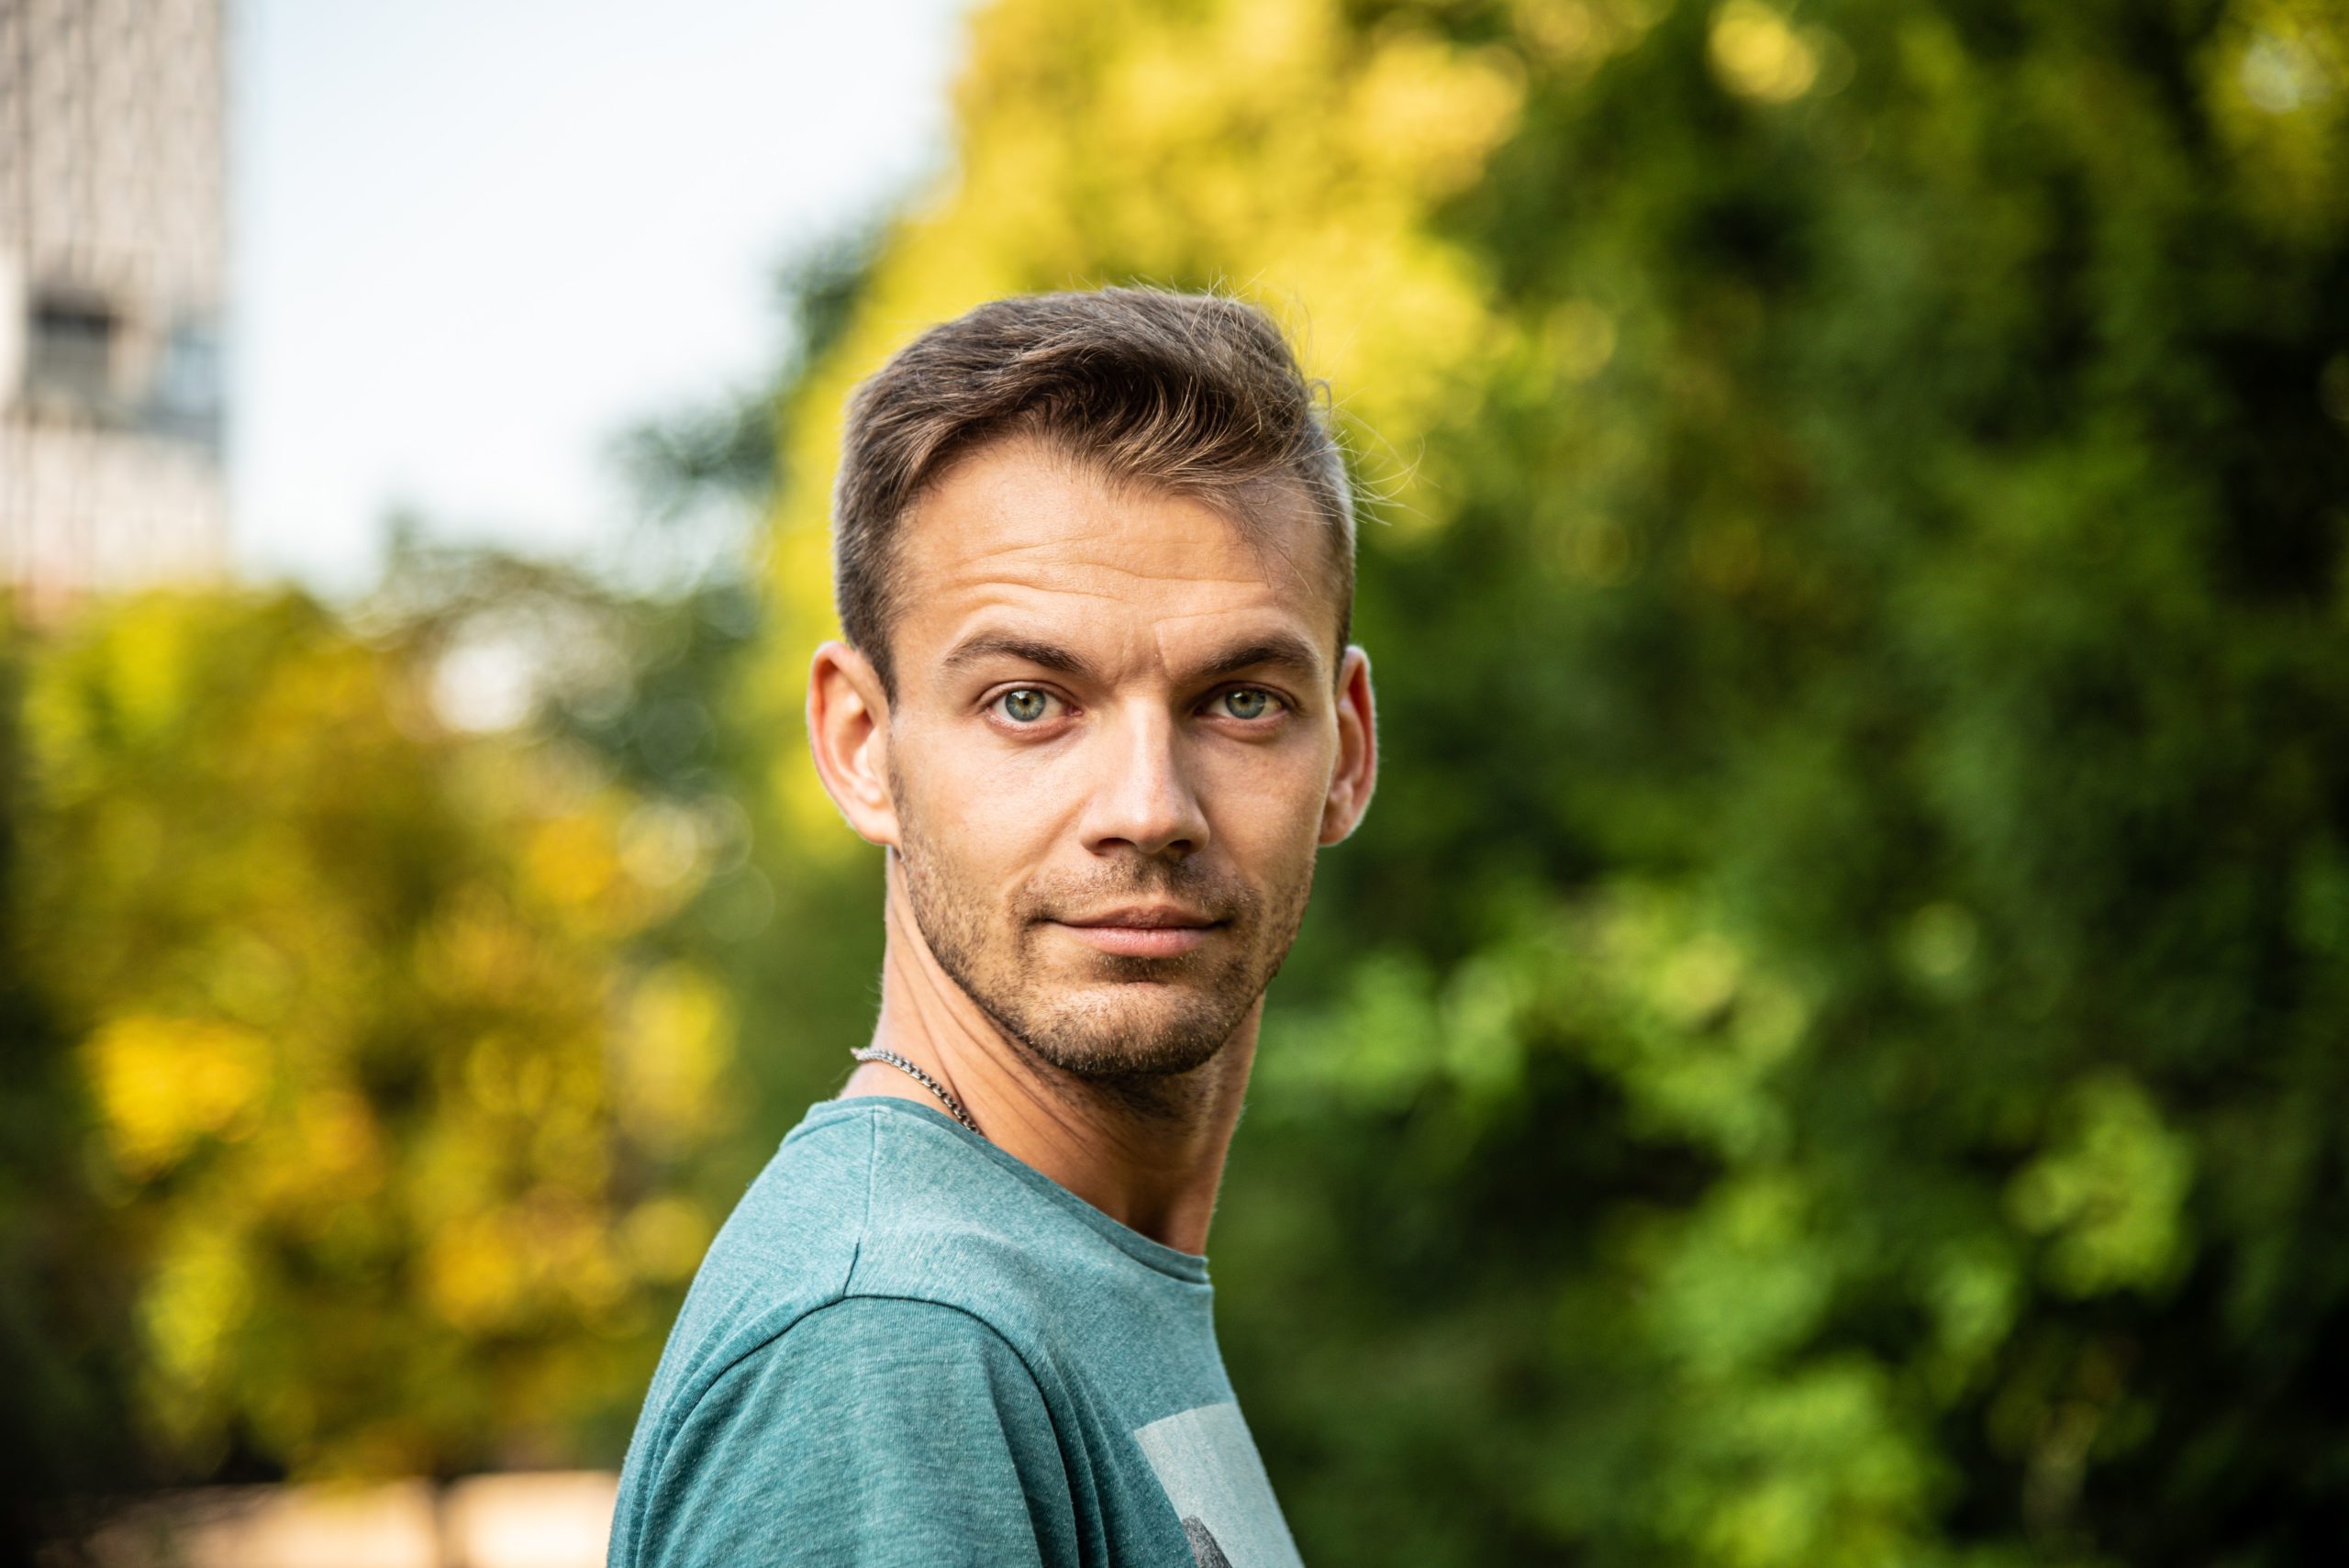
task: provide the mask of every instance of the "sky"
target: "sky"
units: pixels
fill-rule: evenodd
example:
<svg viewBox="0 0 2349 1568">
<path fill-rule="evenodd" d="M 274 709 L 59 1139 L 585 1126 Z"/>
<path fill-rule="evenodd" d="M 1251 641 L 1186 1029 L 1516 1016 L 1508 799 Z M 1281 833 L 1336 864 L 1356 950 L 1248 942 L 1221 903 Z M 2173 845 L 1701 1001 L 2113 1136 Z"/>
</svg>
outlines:
<svg viewBox="0 0 2349 1568">
<path fill-rule="evenodd" d="M 594 555 L 626 524 L 628 491 L 607 454 L 618 431 L 752 384 L 781 346 L 770 279 L 786 256 L 906 195 L 943 166 L 949 89 L 961 42 L 961 0 L 243 0 L 231 6 L 232 189 L 229 477 L 235 558 L 242 573 L 348 595 L 373 581 L 393 508 L 418 514 L 430 539 L 482 540 L 543 553 Z"/>
</svg>

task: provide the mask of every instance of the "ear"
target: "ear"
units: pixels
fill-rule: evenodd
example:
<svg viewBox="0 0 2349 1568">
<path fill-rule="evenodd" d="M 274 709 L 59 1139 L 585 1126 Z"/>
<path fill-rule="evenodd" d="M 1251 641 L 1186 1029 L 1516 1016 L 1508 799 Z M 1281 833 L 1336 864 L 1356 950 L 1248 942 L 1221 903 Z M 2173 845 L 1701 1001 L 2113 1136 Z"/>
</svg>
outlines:
<svg viewBox="0 0 2349 1568">
<path fill-rule="evenodd" d="M 852 828 L 868 842 L 895 848 L 898 840 L 898 822 L 887 781 L 888 706 L 879 677 L 865 656 L 845 642 L 829 639 L 818 648 L 811 662 L 806 708 L 806 728 L 817 770 L 823 785 Z"/>
<path fill-rule="evenodd" d="M 1374 695 L 1368 655 L 1361 647 L 1350 645 L 1343 655 L 1337 693 L 1339 751 L 1325 803 L 1319 840 L 1324 846 L 1335 844 L 1352 834 L 1366 809 L 1375 784 L 1377 750 Z"/>
</svg>

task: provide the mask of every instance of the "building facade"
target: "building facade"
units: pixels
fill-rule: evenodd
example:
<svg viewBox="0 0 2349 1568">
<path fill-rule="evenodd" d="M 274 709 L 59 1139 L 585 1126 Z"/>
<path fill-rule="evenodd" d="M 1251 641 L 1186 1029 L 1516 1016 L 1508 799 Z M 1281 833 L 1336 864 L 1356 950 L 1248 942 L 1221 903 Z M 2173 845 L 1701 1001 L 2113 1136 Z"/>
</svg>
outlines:
<svg viewBox="0 0 2349 1568">
<path fill-rule="evenodd" d="M 222 328 L 226 296 L 226 44 L 223 0 L 0 0 L 0 580 L 36 613 L 99 592 L 217 576 L 226 569 L 227 523 L 223 462 Z"/>
</svg>

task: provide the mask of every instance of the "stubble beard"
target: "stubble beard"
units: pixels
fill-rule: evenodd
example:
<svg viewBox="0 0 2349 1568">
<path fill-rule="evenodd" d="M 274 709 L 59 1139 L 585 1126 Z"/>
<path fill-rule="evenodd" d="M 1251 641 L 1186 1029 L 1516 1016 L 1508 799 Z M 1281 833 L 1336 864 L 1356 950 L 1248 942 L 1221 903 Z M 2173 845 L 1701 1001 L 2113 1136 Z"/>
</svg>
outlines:
<svg viewBox="0 0 2349 1568">
<path fill-rule="evenodd" d="M 1081 1082 L 1140 1103 L 1153 1102 L 1161 1086 L 1209 1062 L 1220 1052 L 1269 985 L 1295 940 L 1309 894 L 1313 865 L 1309 856 L 1293 882 L 1262 893 L 1196 862 L 1141 856 L 1103 862 L 1092 874 L 1039 879 L 1021 887 L 1008 908 L 996 907 L 956 877 L 952 864 L 918 828 L 899 794 L 900 865 L 915 927 L 943 971 L 1008 1038 L 1044 1063 Z M 1227 923 L 1197 951 L 1169 958 L 1141 958 L 1095 952 L 1049 958 L 1044 946 L 1064 947 L 1046 922 L 1144 899 L 1173 899 Z"/>
</svg>

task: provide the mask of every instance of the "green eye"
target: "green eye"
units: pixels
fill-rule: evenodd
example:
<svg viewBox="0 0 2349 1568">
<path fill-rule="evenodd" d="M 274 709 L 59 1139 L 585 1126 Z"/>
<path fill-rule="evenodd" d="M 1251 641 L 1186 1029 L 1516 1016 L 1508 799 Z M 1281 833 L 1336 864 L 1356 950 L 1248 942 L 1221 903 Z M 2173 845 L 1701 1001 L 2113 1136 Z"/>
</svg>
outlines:
<svg viewBox="0 0 2349 1568">
<path fill-rule="evenodd" d="M 1226 693 L 1219 699 L 1229 715 L 1243 720 L 1251 720 L 1262 717 L 1275 707 L 1277 701 L 1270 693 L 1256 688 L 1243 688 Z"/>
<path fill-rule="evenodd" d="M 1007 717 L 1019 724 L 1031 724 L 1045 717 L 1050 699 L 1044 692 L 1022 687 L 1005 694 L 998 701 L 998 705 Z"/>
</svg>

